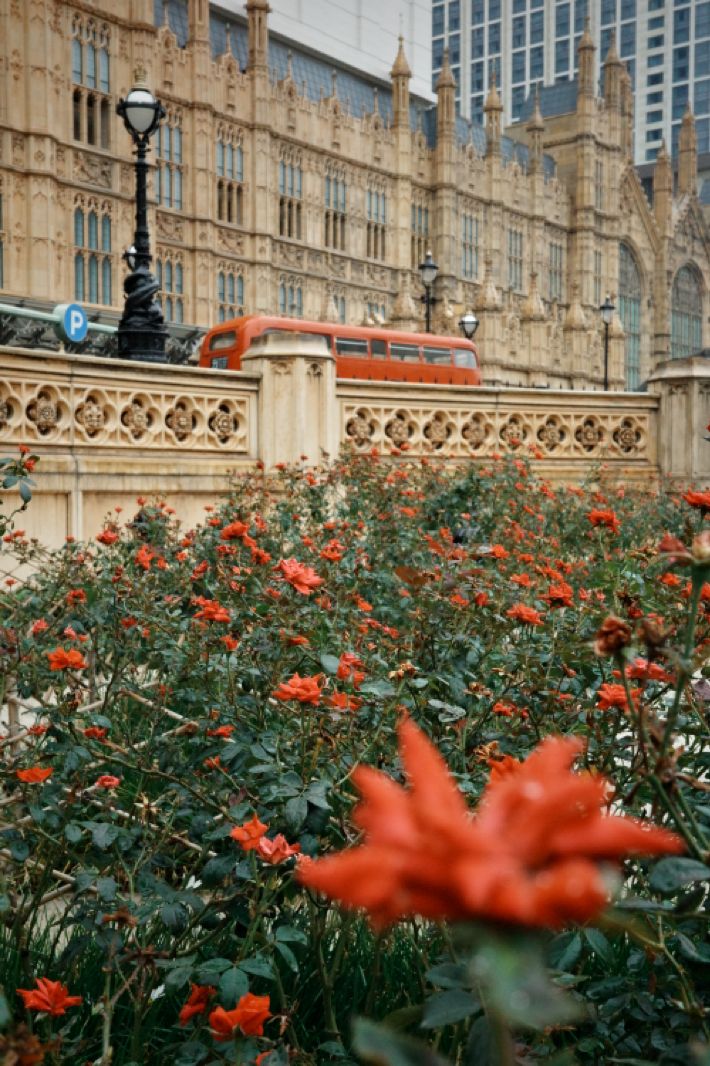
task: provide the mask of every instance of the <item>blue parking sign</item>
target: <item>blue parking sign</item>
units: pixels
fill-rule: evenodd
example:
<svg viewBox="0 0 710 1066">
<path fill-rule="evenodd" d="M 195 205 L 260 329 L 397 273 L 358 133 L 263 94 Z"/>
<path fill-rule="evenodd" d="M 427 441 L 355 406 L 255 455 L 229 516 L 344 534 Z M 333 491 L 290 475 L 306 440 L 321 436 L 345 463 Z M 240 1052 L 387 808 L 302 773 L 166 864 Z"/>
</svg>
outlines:
<svg viewBox="0 0 710 1066">
<path fill-rule="evenodd" d="M 88 331 L 88 319 L 84 310 L 76 303 L 56 306 L 55 311 L 55 319 L 54 328 L 60 339 L 66 343 L 79 343 L 85 339 Z"/>
</svg>

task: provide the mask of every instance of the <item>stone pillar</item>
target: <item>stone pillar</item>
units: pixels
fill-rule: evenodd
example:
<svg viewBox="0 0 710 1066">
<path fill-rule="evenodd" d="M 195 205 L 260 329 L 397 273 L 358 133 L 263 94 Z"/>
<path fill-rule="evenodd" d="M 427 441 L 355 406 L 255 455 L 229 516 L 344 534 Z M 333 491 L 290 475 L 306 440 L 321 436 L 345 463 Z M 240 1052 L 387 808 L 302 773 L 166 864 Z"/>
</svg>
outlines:
<svg viewBox="0 0 710 1066">
<path fill-rule="evenodd" d="M 293 463 L 300 461 L 302 455 L 307 456 L 309 464 L 315 466 L 321 461 L 323 451 L 334 461 L 339 453 L 339 423 L 336 399 L 336 362 L 326 338 L 302 334 L 274 334 L 260 337 L 241 359 L 245 372 L 262 374 L 258 405 L 258 453 L 267 471 L 280 462 Z"/>
<path fill-rule="evenodd" d="M 659 407 L 657 437 L 659 465 L 663 483 L 680 482 L 687 486 L 692 483 L 699 489 L 710 488 L 710 443 L 705 439 L 708 435 L 707 426 L 710 419 L 710 359 L 705 356 L 696 355 L 681 359 L 663 361 L 657 366 L 648 381 L 648 391 L 659 396 Z"/>
</svg>

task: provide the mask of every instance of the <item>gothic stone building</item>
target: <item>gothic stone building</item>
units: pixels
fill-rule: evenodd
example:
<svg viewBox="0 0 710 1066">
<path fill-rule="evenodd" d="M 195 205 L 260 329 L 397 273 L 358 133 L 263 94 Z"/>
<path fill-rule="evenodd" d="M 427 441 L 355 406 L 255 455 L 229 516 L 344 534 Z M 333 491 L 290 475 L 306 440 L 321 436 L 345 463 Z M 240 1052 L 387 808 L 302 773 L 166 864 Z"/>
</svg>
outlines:
<svg viewBox="0 0 710 1066">
<path fill-rule="evenodd" d="M 486 382 L 599 389 L 603 371 L 603 335 L 597 307 L 609 293 L 619 311 L 611 327 L 611 385 L 635 388 L 659 361 L 710 346 L 710 231 L 697 195 L 697 145 L 693 117 L 687 112 L 681 132 L 676 180 L 664 149 L 656 162 L 652 198 L 646 197 L 632 162 L 633 100 L 631 86 L 613 43 L 603 66 L 602 96 L 594 85 L 594 45 L 588 30 L 581 39 L 577 79 L 528 101 L 526 120 L 502 133 L 501 102 L 493 82 L 485 108 L 485 130 L 456 117 L 456 85 L 447 59 L 437 84 L 437 107 L 410 99 L 408 62 L 401 45 L 387 87 L 347 69 L 333 71 L 323 59 L 269 35 L 267 0 L 247 0 L 244 20 L 231 26 L 204 0 L 0 0 L 0 299 L 34 298 L 51 305 L 75 299 L 109 319 L 120 311 L 125 267 L 121 254 L 133 239 L 134 181 L 130 141 L 114 109 L 140 63 L 168 114 L 156 141 L 151 227 L 165 318 L 204 327 L 243 313 L 273 313 L 354 323 L 374 321 L 409 330 L 423 327 L 418 266 L 429 247 L 439 265 L 435 329 L 454 333 L 459 312 L 473 306 L 482 320 L 478 338 Z"/>
</svg>

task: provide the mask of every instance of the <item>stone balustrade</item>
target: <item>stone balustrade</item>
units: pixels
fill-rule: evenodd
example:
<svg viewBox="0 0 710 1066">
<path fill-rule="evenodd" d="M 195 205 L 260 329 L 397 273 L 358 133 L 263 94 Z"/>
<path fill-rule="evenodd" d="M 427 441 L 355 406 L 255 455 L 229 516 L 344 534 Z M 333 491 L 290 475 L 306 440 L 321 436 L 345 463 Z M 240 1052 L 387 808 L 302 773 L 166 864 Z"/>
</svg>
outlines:
<svg viewBox="0 0 710 1066">
<path fill-rule="evenodd" d="M 611 476 L 628 485 L 676 481 L 710 485 L 710 446 L 703 439 L 710 414 L 710 360 L 698 356 L 658 366 L 645 394 L 516 388 L 477 388 L 335 379 L 335 360 L 321 342 L 303 335 L 266 337 L 245 356 L 243 372 L 140 364 L 41 351 L 0 348 L 0 454 L 10 455 L 23 443 L 41 456 L 36 494 L 21 523 L 27 534 L 51 544 L 95 534 L 109 509 L 134 507 L 136 496 L 164 496 L 188 525 L 204 517 L 204 507 L 228 487 L 231 472 L 251 468 L 259 458 L 269 470 L 278 462 L 317 462 L 324 452 L 333 457 L 344 442 L 361 455 L 376 447 L 384 456 L 405 444 L 407 456 L 463 460 L 505 453 L 537 455 L 536 466 L 544 476 L 559 482 L 580 482 L 597 463 L 604 463 Z"/>
<path fill-rule="evenodd" d="M 470 389 L 390 383 L 340 381 L 336 389 L 340 408 L 341 440 L 349 440 L 357 452 L 365 452 L 374 446 L 384 453 L 405 443 L 409 455 L 455 458 L 484 457 L 511 451 L 530 456 L 530 445 L 543 455 L 541 464 L 545 474 L 556 480 L 578 480 L 588 472 L 592 463 L 602 461 L 611 465 L 620 481 L 647 481 L 650 474 L 657 476 L 657 423 L 659 399 L 654 395 L 515 388 L 486 388 Z"/>
</svg>

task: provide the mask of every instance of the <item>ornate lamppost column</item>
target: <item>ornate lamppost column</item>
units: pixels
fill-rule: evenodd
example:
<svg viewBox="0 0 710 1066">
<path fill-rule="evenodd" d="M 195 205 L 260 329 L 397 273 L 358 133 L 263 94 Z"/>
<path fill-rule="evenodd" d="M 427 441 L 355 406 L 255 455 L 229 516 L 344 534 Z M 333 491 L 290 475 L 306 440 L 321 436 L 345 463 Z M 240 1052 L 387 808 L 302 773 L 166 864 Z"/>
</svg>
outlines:
<svg viewBox="0 0 710 1066">
<path fill-rule="evenodd" d="M 437 302 L 437 298 L 432 295 L 431 290 L 437 276 L 438 270 L 438 265 L 434 262 L 431 251 L 427 251 L 424 262 L 419 267 L 422 283 L 425 289 L 425 294 L 420 297 L 421 302 L 425 304 L 426 314 L 426 332 L 431 333 L 431 306 Z"/>
<path fill-rule="evenodd" d="M 118 329 L 118 353 L 120 358 L 160 363 L 166 362 L 165 345 L 168 336 L 162 311 L 154 298 L 160 287 L 151 271 L 150 241 L 147 214 L 147 183 L 148 169 L 147 154 L 151 137 L 166 114 L 165 108 L 148 89 L 144 67 L 140 65 L 135 71 L 133 87 L 124 99 L 120 100 L 116 108 L 135 144 L 136 194 L 136 225 L 134 247 L 123 255 L 131 271 L 124 281 L 125 302 L 124 310 Z"/>
<path fill-rule="evenodd" d="M 609 341 L 609 330 L 615 311 L 615 306 L 611 301 L 608 294 L 605 301 L 599 309 L 603 323 L 605 327 L 604 368 L 604 391 L 608 391 L 608 363 Z"/>
</svg>

